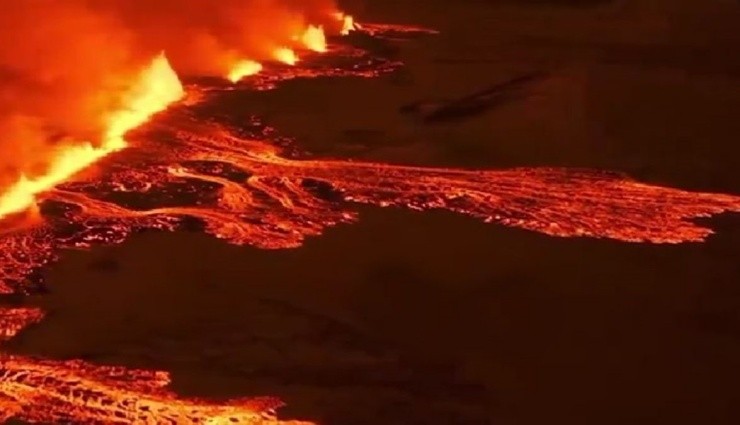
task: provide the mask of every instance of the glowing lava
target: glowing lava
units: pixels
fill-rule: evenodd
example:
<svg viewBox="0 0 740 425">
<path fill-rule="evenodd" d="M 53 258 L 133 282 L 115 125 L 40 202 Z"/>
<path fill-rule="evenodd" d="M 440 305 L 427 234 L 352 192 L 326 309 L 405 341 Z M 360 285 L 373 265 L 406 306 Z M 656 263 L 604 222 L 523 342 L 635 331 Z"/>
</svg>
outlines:
<svg viewBox="0 0 740 425">
<path fill-rule="evenodd" d="M 285 64 L 293 66 L 298 62 L 298 58 L 296 54 L 292 49 L 283 47 L 276 49 L 273 53 L 274 58 L 278 61 Z"/>
<path fill-rule="evenodd" d="M 308 237 L 320 235 L 327 227 L 357 221 L 356 203 L 421 210 L 447 210 L 482 220 L 559 237 L 596 237 L 632 242 L 673 243 L 704 240 L 713 231 L 691 220 L 740 209 L 740 196 L 694 192 L 639 183 L 621 174 L 556 168 L 522 168 L 506 170 L 467 170 L 417 167 L 347 160 L 301 159 L 293 143 L 255 117 L 236 117 L 223 111 L 224 98 L 245 90 L 274 88 L 277 83 L 299 77 L 334 76 L 374 76 L 396 69 L 396 63 L 383 61 L 348 47 L 333 49 L 330 63 L 268 70 L 237 87 L 191 86 L 192 90 L 207 93 L 198 105 L 183 105 L 162 114 L 136 134 L 136 148 L 114 155 L 99 174 L 50 188 L 63 179 L 45 186 L 39 210 L 45 225 L 21 231 L 0 232 L 0 293 L 33 293 L 36 272 L 53 261 L 60 250 L 123 242 L 133 233 L 148 229 L 174 231 L 196 222 L 205 232 L 230 243 L 269 249 L 296 248 Z M 167 373 L 94 365 L 78 361 L 50 361 L 0 354 L 0 420 L 14 417 L 34 423 L 109 423 L 282 424 L 272 412 L 280 403 L 271 399 L 217 403 L 179 398 L 164 388 L 170 382 Z M 162 56 L 143 74 L 140 86 L 129 97 L 129 108 L 111 116 L 107 138 L 112 152 L 125 146 L 123 135 L 181 96 L 182 88 Z M 14 336 L 22 327 L 41 319 L 40 310 L 0 309 L 0 340 Z M 368 30 L 377 35 L 419 32 L 417 28 L 374 25 Z M 84 166 L 72 166 L 67 177 Z"/>
<path fill-rule="evenodd" d="M 308 49 L 313 51 L 322 53 L 327 51 L 327 43 L 326 38 L 323 27 L 319 26 L 309 26 L 302 36 L 302 42 Z"/>
<path fill-rule="evenodd" d="M 28 326 L 42 320 L 44 316 L 43 312 L 39 309 L 35 308 L 6 308 L 0 307 L 0 343 L 9 340 L 17 335 L 22 330 Z"/>
<path fill-rule="evenodd" d="M 141 73 L 136 83 L 124 100 L 124 107 L 114 113 L 109 117 L 107 130 L 104 141 L 104 146 L 110 146 L 114 149 L 119 149 L 125 147 L 126 143 L 123 137 L 129 131 L 145 123 L 153 115 L 164 110 L 171 104 L 181 99 L 185 95 L 184 90 L 176 74 L 168 62 L 163 52 L 154 59 L 151 65 Z"/>
<path fill-rule="evenodd" d="M 279 400 L 268 398 L 245 400 L 236 400 L 224 403 L 212 403 L 202 400 L 181 399 L 165 388 L 170 382 L 169 374 L 163 372 L 94 365 L 79 361 L 49 361 L 33 358 L 0 354 L 0 423 L 12 418 L 35 423 L 75 423 L 126 424 L 139 423 L 277 425 L 309 425 L 305 422 L 279 421 L 275 415 L 275 410 L 283 405 Z M 40 320 L 43 314 L 40 310 L 25 308 L 0 308 L 0 340 L 9 339 L 25 327 Z"/>
<path fill-rule="evenodd" d="M 341 12 L 338 12 L 333 15 L 337 20 L 341 22 L 342 26 L 340 32 L 341 35 L 349 35 L 350 32 L 354 31 L 360 27 L 356 24 L 354 19 L 352 16 L 345 14 Z"/>
<path fill-rule="evenodd" d="M 184 93 L 177 76 L 170 66 L 165 56 L 161 54 L 140 75 L 130 91 L 124 96 L 122 108 L 108 116 L 106 132 L 99 146 L 94 146 L 91 142 L 72 143 L 59 149 L 45 173 L 30 179 L 24 175 L 19 180 L 0 196 L 0 218 L 12 214 L 20 212 L 32 206 L 37 195 L 52 188 L 102 158 L 125 147 L 126 143 L 123 137 L 128 131 L 144 123 L 154 114 L 163 110 L 170 104 L 181 98 Z"/>
<path fill-rule="evenodd" d="M 121 243 L 133 232 L 143 229 L 177 230 L 186 217 L 200 222 L 206 232 L 233 243 L 273 249 L 300 247 L 305 237 L 319 235 L 327 227 L 357 220 L 352 203 L 402 207 L 418 210 L 443 209 L 474 217 L 487 222 L 526 229 L 554 236 L 607 238 L 630 242 L 675 243 L 704 240 L 712 231 L 691 220 L 728 211 L 740 211 L 740 196 L 692 192 L 639 183 L 622 175 L 604 172 L 548 168 L 524 168 L 508 170 L 463 170 L 415 167 L 355 161 L 295 159 L 291 141 L 254 117 L 238 125 L 228 116 L 215 117 L 202 111 L 218 110 L 223 95 L 233 95 L 233 90 L 222 93 L 210 87 L 192 87 L 211 94 L 203 98 L 204 107 L 183 107 L 171 110 L 153 123 L 156 132 L 137 143 L 137 158 L 149 158 L 146 162 L 128 159 L 126 150 L 113 157 L 110 171 L 91 180 L 62 185 L 44 195 L 41 214 L 51 218 L 48 226 L 28 232 L 12 232 L 0 236 L 0 292 L 23 291 L 25 278 L 55 258 L 55 253 L 63 247 L 87 247 L 100 243 Z M 371 60 L 352 49 L 337 49 L 334 54 L 347 64 L 341 69 L 332 58 L 324 68 L 314 63 L 307 67 L 277 68 L 259 74 L 238 90 L 274 88 L 278 82 L 300 77 L 352 75 L 372 76 L 395 69 L 392 63 Z M 80 231 L 60 238 L 56 235 L 71 224 Z M 405 29 L 394 25 L 390 30 L 394 35 Z"/>
<path fill-rule="evenodd" d="M 249 60 L 242 60 L 236 64 L 228 74 L 227 79 L 233 83 L 235 83 L 241 80 L 246 77 L 255 75 L 262 71 L 263 67 L 261 63 L 255 61 Z"/>
</svg>

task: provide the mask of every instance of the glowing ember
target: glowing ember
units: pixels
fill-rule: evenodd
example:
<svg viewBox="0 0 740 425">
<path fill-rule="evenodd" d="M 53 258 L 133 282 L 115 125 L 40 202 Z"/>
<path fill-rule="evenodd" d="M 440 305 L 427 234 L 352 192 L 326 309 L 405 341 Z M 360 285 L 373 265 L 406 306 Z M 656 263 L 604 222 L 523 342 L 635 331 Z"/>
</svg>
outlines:
<svg viewBox="0 0 740 425">
<path fill-rule="evenodd" d="M 230 82 L 235 83 L 241 80 L 246 77 L 250 76 L 255 75 L 262 71 L 263 67 L 259 62 L 248 60 L 244 60 L 237 63 L 232 69 L 227 77 Z"/>
<path fill-rule="evenodd" d="M 0 196 L 0 218 L 23 211 L 33 205 L 37 195 L 54 187 L 105 156 L 126 146 L 126 142 L 123 138 L 126 132 L 142 124 L 152 115 L 163 110 L 170 104 L 181 98 L 184 93 L 179 81 L 163 54 L 154 59 L 150 66 L 141 73 L 138 80 L 124 99 L 123 108 L 109 116 L 107 129 L 100 146 L 94 146 L 89 142 L 66 145 L 58 151 L 46 172 L 39 176 L 31 178 L 23 177 Z"/>
<path fill-rule="evenodd" d="M 305 46 L 310 50 L 322 53 L 327 51 L 327 43 L 326 38 L 323 27 L 319 26 L 309 26 L 305 32 L 302 37 L 302 41 Z"/>
<path fill-rule="evenodd" d="M 298 58 L 296 54 L 292 49 L 288 48 L 279 48 L 274 51 L 273 55 L 276 60 L 285 64 L 293 66 L 298 62 Z"/>
</svg>

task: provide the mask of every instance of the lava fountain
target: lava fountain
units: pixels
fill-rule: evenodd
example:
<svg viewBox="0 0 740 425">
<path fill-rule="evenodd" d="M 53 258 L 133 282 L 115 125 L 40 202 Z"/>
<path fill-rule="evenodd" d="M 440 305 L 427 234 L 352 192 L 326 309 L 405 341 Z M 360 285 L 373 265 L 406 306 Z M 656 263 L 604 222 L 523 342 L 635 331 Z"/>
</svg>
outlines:
<svg viewBox="0 0 740 425">
<path fill-rule="evenodd" d="M 304 45 L 310 50 L 317 52 L 322 53 L 327 51 L 327 42 L 323 27 L 319 26 L 309 26 L 304 33 L 301 39 Z"/>
<path fill-rule="evenodd" d="M 274 50 L 273 55 L 275 60 L 276 60 L 287 65 L 295 66 L 298 61 L 298 57 L 294 50 L 286 47 L 282 47 Z"/>
<path fill-rule="evenodd" d="M 107 155 L 126 147 L 124 136 L 128 131 L 141 125 L 153 115 L 161 111 L 184 95 L 183 89 L 177 76 L 170 66 L 165 56 L 161 54 L 155 58 L 149 66 L 141 72 L 138 78 L 131 88 L 124 96 L 122 108 L 114 112 L 106 119 L 107 123 L 106 129 L 100 145 L 96 146 L 89 142 L 73 143 L 60 147 L 50 162 L 47 171 L 40 175 L 30 178 L 24 175 L 0 196 L 0 219 L 8 215 L 20 212 L 32 206 L 37 195 L 67 180 L 74 175 Z"/>
<path fill-rule="evenodd" d="M 353 16 L 349 15 L 342 12 L 337 12 L 333 15 L 337 21 L 341 24 L 340 34 L 345 36 L 350 34 L 350 32 L 360 29 L 359 25 L 355 23 Z"/>
<path fill-rule="evenodd" d="M 241 80 L 246 77 L 250 76 L 255 75 L 262 71 L 263 67 L 261 63 L 255 61 L 249 60 L 242 60 L 233 66 L 227 77 L 227 79 L 233 83 L 235 83 Z"/>
</svg>

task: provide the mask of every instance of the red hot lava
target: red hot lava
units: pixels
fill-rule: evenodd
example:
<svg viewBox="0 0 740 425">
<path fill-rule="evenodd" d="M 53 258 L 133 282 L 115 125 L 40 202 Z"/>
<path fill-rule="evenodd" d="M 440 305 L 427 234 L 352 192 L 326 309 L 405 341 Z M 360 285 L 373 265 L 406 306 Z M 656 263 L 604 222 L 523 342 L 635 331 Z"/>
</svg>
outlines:
<svg viewBox="0 0 740 425">
<path fill-rule="evenodd" d="M 224 403 L 212 403 L 201 400 L 180 399 L 165 389 L 171 380 L 166 372 L 129 369 L 118 367 L 92 365 L 79 361 L 52 361 L 0 354 L 0 421 L 16 418 L 27 422 L 106 424 L 158 423 L 195 424 L 310 425 L 305 422 L 276 420 L 274 411 L 283 404 L 278 400 L 268 398 L 260 399 L 236 400 Z M 7 340 L 28 325 L 40 320 L 42 313 L 36 309 L 22 309 L 0 308 L 0 337 Z"/>
<path fill-rule="evenodd" d="M 486 221 L 562 237 L 586 236 L 632 242 L 673 243 L 704 240 L 712 231 L 695 223 L 691 219 L 740 209 L 740 197 L 687 191 L 644 184 L 620 175 L 592 171 L 546 168 L 477 171 L 417 167 L 338 160 L 301 159 L 290 150 L 295 146 L 257 118 L 237 123 L 228 113 L 214 114 L 222 98 L 235 92 L 271 88 L 290 78 L 324 76 L 373 76 L 395 69 L 399 64 L 378 59 L 353 48 L 332 46 L 324 59 L 300 61 L 295 68 L 265 67 L 236 86 L 212 83 L 192 84 L 187 88 L 195 101 L 171 108 L 137 135 L 128 149 L 106 158 L 98 176 L 74 179 L 42 194 L 39 211 L 44 223 L 27 228 L 8 229 L 0 235 L 0 291 L 7 293 L 33 291 L 33 276 L 63 248 L 119 243 L 136 231 L 150 229 L 173 231 L 192 221 L 200 223 L 206 232 L 231 243 L 274 249 L 299 247 L 307 236 L 320 235 L 326 227 L 357 220 L 352 203 L 412 208 L 418 210 L 444 209 Z M 164 388 L 169 381 L 167 373 L 98 366 L 76 361 L 58 362 L 0 354 L 0 403 L 6 418 L 16 417 L 33 422 L 110 423 L 148 422 L 278 424 L 272 412 L 280 404 L 273 400 L 232 401 L 222 404 L 180 399 Z M 42 316 L 38 310 L 0 309 L 0 335 L 7 339 Z M 420 30 L 413 28 L 366 25 L 375 36 L 398 36 Z"/>
</svg>

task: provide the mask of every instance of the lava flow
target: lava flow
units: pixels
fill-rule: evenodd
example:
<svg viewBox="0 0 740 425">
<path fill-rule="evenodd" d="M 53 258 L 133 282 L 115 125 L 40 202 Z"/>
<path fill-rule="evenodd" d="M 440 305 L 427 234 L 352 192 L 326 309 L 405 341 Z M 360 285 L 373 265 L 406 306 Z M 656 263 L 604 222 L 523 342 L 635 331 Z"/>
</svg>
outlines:
<svg viewBox="0 0 740 425">
<path fill-rule="evenodd" d="M 149 229 L 175 230 L 195 220 L 207 232 L 231 243 L 271 249 L 299 247 L 307 236 L 319 235 L 326 227 L 357 220 L 350 203 L 405 207 L 417 210 L 444 209 L 494 223 L 531 230 L 553 236 L 607 238 L 630 242 L 673 243 L 702 241 L 713 232 L 691 220 L 728 211 L 740 211 L 740 196 L 692 192 L 640 183 L 619 174 L 595 171 L 548 168 L 523 168 L 507 170 L 463 170 L 416 167 L 354 161 L 303 159 L 294 154 L 295 144 L 255 117 L 239 120 L 228 111 L 217 112 L 224 99 L 258 89 L 272 89 L 278 82 L 298 77 L 353 75 L 367 77 L 391 71 L 399 64 L 378 59 L 352 48 L 335 48 L 333 53 L 297 67 L 267 69 L 234 87 L 191 85 L 189 90 L 204 93 L 200 104 L 174 107 L 136 136 L 135 146 L 108 159 L 103 172 L 93 178 L 66 183 L 44 193 L 40 209 L 48 224 L 23 232 L 10 232 L 0 237 L 0 274 L 3 292 L 25 291 L 29 276 L 55 258 L 58 249 L 122 242 L 133 232 Z M 369 25 L 376 36 L 385 30 L 393 36 L 418 29 Z"/>
<path fill-rule="evenodd" d="M 712 232 L 691 219 L 740 209 L 740 196 L 685 191 L 644 184 L 614 173 L 550 168 L 525 168 L 506 170 L 465 170 L 417 167 L 345 160 L 302 158 L 294 143 L 254 116 L 241 117 L 222 107 L 230 97 L 275 88 L 278 83 L 294 78 L 351 76 L 370 77 L 393 71 L 400 65 L 348 46 L 332 46 L 329 54 L 303 60 L 293 67 L 259 67 L 248 62 L 231 80 L 240 82 L 233 86 L 222 82 L 193 83 L 186 89 L 199 95 L 200 102 L 175 105 L 133 134 L 129 148 L 105 158 L 96 176 L 80 176 L 37 194 L 43 225 L 0 233 L 0 293 L 28 293 L 41 283 L 38 271 L 55 259 L 59 250 L 122 242 L 133 233 L 144 230 L 200 229 L 230 243 L 272 249 L 300 247 L 306 237 L 319 235 L 328 227 L 358 220 L 353 203 L 420 210 L 445 209 L 482 220 L 561 237 L 586 236 L 632 242 L 673 243 L 704 240 Z M 271 400 L 213 404 L 195 400 L 181 400 L 163 388 L 169 381 L 166 373 L 97 366 L 76 361 L 60 362 L 5 355 L 0 356 L 0 403 L 6 418 L 15 417 L 34 422 L 91 423 L 279 423 L 272 413 L 278 402 Z M 0 334 L 6 338 L 40 318 L 40 311 L 0 309 Z M 378 37 L 425 33 L 419 28 L 350 24 L 352 30 Z M 131 126 L 112 127 L 119 136 Z M 288 57 L 286 49 L 282 61 L 296 63 Z"/>
<path fill-rule="evenodd" d="M 179 399 L 165 388 L 170 382 L 170 376 L 165 372 L 129 369 L 119 367 L 91 365 L 80 361 L 54 361 L 0 354 L 0 422 L 13 418 L 31 422 L 56 423 L 117 424 L 152 423 L 197 424 L 310 425 L 306 422 L 276 420 L 275 412 L 282 404 L 279 400 L 268 398 L 229 401 L 225 403 L 210 403 L 202 400 Z M 0 307 L 0 341 L 9 339 L 25 327 L 40 320 L 42 313 L 37 309 Z"/>
</svg>

